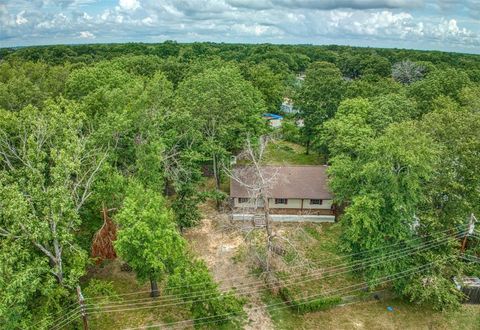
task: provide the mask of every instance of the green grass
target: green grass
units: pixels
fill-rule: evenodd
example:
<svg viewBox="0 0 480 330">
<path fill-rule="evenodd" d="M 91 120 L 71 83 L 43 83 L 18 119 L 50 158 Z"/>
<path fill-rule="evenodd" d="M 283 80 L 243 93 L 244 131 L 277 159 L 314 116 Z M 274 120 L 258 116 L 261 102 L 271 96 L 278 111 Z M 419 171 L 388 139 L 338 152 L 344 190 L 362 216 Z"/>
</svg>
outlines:
<svg viewBox="0 0 480 330">
<path fill-rule="evenodd" d="M 447 312 L 437 312 L 423 306 L 414 305 L 397 300 L 375 301 L 370 301 L 335 307 L 322 311 L 300 315 L 293 312 L 283 304 L 279 298 L 270 294 L 263 296 L 264 303 L 272 306 L 267 308 L 274 324 L 276 329 L 383 329 L 426 329 L 457 329 L 472 330 L 480 328 L 480 306 L 470 305 L 463 306 L 459 311 Z M 388 305 L 394 308 L 392 312 L 387 310 Z"/>
<path fill-rule="evenodd" d="M 267 164 L 278 165 L 282 164 L 295 165 L 320 165 L 324 163 L 324 159 L 319 155 L 315 153 L 305 154 L 305 148 L 297 144 L 292 143 L 284 141 L 276 141 L 269 144 L 265 153 L 264 158 L 264 163 Z"/>
<path fill-rule="evenodd" d="M 339 224 L 318 224 L 308 223 L 301 225 L 300 230 L 297 225 L 293 225 L 284 232 L 285 237 L 295 246 L 296 252 L 300 254 L 301 258 L 293 262 L 288 258 L 284 258 L 285 263 L 295 268 L 285 270 L 281 276 L 287 278 L 292 275 L 298 277 L 296 283 L 289 283 L 289 290 L 293 294 L 295 299 L 302 299 L 309 296 L 319 294 L 359 283 L 359 279 L 353 277 L 353 275 L 347 272 L 333 275 L 331 272 L 325 274 L 325 276 L 317 276 L 314 280 L 306 267 L 299 267 L 300 264 L 305 263 L 310 264 L 313 269 L 324 269 L 337 266 L 347 260 L 339 259 L 339 250 L 338 243 L 341 229 Z M 287 249 L 287 257 L 291 251 Z"/>
<path fill-rule="evenodd" d="M 333 307 L 323 311 L 301 314 L 295 312 L 282 302 L 280 296 L 269 293 L 262 297 L 265 304 L 274 306 L 267 307 L 276 329 L 469 329 L 480 329 L 480 305 L 464 305 L 459 311 L 445 312 L 437 312 L 423 305 L 416 305 L 397 299 L 390 298 L 389 293 L 380 301 L 374 301 L 368 300 L 342 306 Z M 345 260 L 336 258 L 340 255 L 338 243 L 341 229 L 339 222 L 334 224 L 307 224 L 287 226 L 282 227 L 284 233 L 306 260 L 316 263 L 316 268 L 337 266 Z M 359 283 L 359 279 L 348 273 L 306 282 L 297 281 L 294 285 L 289 285 L 289 289 L 297 295 L 297 299 L 319 294 L 323 291 L 331 292 L 336 289 Z M 301 274 L 297 268 L 289 273 L 285 271 L 281 275 L 296 275 Z M 387 310 L 388 305 L 393 307 L 393 313 Z M 308 275 L 301 279 L 309 279 Z"/>
<path fill-rule="evenodd" d="M 125 310 L 116 312 L 97 314 L 92 313 L 89 317 L 90 329 L 94 330 L 99 329 L 121 329 L 129 327 L 137 327 L 141 325 L 147 325 L 164 324 L 191 318 L 190 312 L 180 305 L 174 306 L 159 307 L 152 301 L 152 305 L 147 308 L 132 310 Z M 139 285 L 133 272 L 120 271 L 120 262 L 118 261 L 107 262 L 103 265 L 92 268 L 89 275 L 92 278 L 112 282 L 115 292 L 122 299 L 109 302 L 111 304 L 120 302 L 126 304 L 131 300 L 136 299 L 149 299 L 149 284 Z M 115 309 L 131 309 L 139 306 L 128 306 L 126 307 L 120 307 Z M 129 294 L 125 296 L 121 295 Z M 86 296 L 86 299 L 90 298 Z"/>
</svg>

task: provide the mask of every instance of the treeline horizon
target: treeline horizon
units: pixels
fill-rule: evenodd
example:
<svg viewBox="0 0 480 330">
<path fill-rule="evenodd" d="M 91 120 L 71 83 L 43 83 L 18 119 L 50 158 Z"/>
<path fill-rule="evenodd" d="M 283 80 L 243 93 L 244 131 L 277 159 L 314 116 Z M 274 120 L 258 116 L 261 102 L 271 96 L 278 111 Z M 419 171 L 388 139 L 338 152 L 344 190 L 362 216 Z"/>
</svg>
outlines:
<svg viewBox="0 0 480 330">
<path fill-rule="evenodd" d="M 66 51 L 71 55 L 70 51 L 76 52 L 78 56 L 86 54 L 94 55 L 93 61 L 105 59 L 111 59 L 119 56 L 132 55 L 142 55 L 173 56 L 178 55 L 180 49 L 190 47 L 195 50 L 202 46 L 221 48 L 230 47 L 233 51 L 239 47 L 267 49 L 281 48 L 290 51 L 294 50 L 298 52 L 302 48 L 309 49 L 301 52 L 308 56 L 320 51 L 332 51 L 336 52 L 341 51 L 347 52 L 352 51 L 358 51 L 368 53 L 374 51 L 380 55 L 388 58 L 392 63 L 407 59 L 412 60 L 432 61 L 433 60 L 441 62 L 446 61 L 450 62 L 451 57 L 474 59 L 480 62 L 480 54 L 464 52 L 457 52 L 437 50 L 426 50 L 410 48 L 384 47 L 359 46 L 331 44 L 307 44 L 303 43 L 293 44 L 214 42 L 209 41 L 195 42 L 180 42 L 173 40 L 167 40 L 163 42 L 125 42 L 70 44 L 34 45 L 20 46 L 0 47 L 0 60 L 7 59 L 13 56 L 25 60 L 42 60 L 48 62 L 52 61 L 45 55 L 52 55 L 44 51 L 51 51 L 57 55 L 59 52 Z M 112 48 L 116 48 L 117 53 L 111 54 Z M 82 59 L 68 58 L 74 60 L 82 61 Z M 110 54 L 108 55 L 101 53 L 106 51 Z M 176 47 L 177 53 L 171 50 Z M 441 58 L 437 57 L 441 54 Z"/>
</svg>

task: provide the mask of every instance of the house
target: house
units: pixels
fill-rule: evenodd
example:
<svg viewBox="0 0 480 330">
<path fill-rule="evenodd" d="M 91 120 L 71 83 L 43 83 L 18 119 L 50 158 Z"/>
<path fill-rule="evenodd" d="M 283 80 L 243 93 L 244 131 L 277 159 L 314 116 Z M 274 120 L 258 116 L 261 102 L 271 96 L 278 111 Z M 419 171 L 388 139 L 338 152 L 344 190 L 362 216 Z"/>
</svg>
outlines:
<svg viewBox="0 0 480 330">
<path fill-rule="evenodd" d="M 279 115 L 270 113 L 266 113 L 262 115 L 264 119 L 266 119 L 271 127 L 276 128 L 277 128 L 281 127 L 282 123 L 283 117 Z"/>
<path fill-rule="evenodd" d="M 336 217 L 335 207 L 333 203 L 333 196 L 328 187 L 326 170 L 328 166 L 264 166 L 260 169 L 263 177 L 267 183 L 264 189 L 265 193 L 268 197 L 269 212 L 273 221 L 300 221 L 333 222 Z M 252 166 L 241 166 L 234 168 L 230 184 L 230 194 L 233 212 L 232 219 L 237 220 L 250 220 L 254 215 L 263 212 L 263 202 L 255 181 L 258 181 L 258 176 Z"/>
<path fill-rule="evenodd" d="M 299 112 L 297 108 L 296 110 L 293 106 L 293 101 L 290 99 L 286 97 L 285 97 L 281 105 L 281 108 L 280 108 L 283 113 L 290 114 L 294 114 Z"/>
</svg>

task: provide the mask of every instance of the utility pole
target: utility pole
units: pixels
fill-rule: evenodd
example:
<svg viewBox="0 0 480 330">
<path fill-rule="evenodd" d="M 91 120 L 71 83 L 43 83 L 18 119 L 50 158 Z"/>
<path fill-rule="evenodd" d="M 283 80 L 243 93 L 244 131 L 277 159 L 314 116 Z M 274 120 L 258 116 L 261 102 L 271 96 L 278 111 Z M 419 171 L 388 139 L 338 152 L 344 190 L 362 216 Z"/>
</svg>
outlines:
<svg viewBox="0 0 480 330">
<path fill-rule="evenodd" d="M 461 252 L 464 253 L 467 243 L 467 238 L 468 236 L 473 234 L 474 232 L 475 227 L 475 223 L 477 220 L 474 215 L 473 212 L 470 217 L 468 229 L 467 233 L 465 235 L 462 243 Z"/>
<path fill-rule="evenodd" d="M 83 328 L 84 330 L 88 330 L 88 324 L 87 313 L 86 308 L 84 302 L 84 298 L 82 294 L 80 286 L 78 284 L 77 289 L 77 293 L 79 304 L 81 309 L 81 313 L 83 322 Z"/>
</svg>

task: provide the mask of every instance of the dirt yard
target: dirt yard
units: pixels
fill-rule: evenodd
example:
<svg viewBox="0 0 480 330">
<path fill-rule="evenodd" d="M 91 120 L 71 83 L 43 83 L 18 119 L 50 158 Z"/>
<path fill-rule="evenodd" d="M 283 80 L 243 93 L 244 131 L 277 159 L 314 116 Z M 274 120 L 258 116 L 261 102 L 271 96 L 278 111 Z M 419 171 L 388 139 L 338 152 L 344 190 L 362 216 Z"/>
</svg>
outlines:
<svg viewBox="0 0 480 330">
<path fill-rule="evenodd" d="M 243 288 L 248 287 L 248 283 L 258 283 L 258 279 L 250 274 L 247 262 L 240 257 L 246 248 L 244 236 L 251 230 L 247 227 L 234 226 L 230 223 L 226 214 L 221 214 L 214 209 L 211 205 L 204 205 L 201 210 L 204 216 L 204 218 L 198 226 L 188 231 L 185 236 L 189 241 L 194 252 L 206 262 L 214 277 L 222 289 L 242 286 Z M 266 330 L 270 329 L 274 329 L 273 324 L 266 309 L 261 307 L 263 303 L 258 292 L 246 294 L 248 300 L 244 307 L 248 317 L 245 329 L 249 330 L 258 329 Z"/>
</svg>

